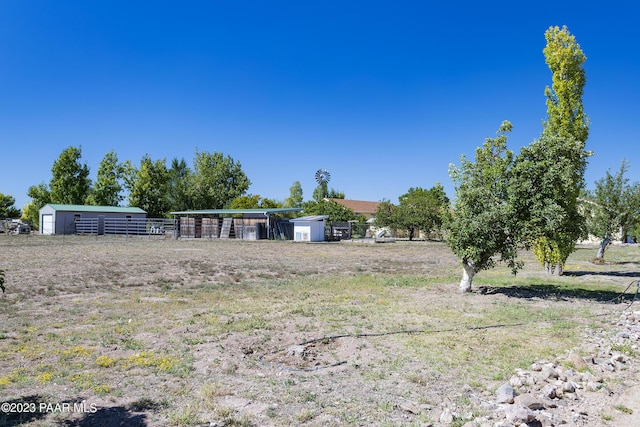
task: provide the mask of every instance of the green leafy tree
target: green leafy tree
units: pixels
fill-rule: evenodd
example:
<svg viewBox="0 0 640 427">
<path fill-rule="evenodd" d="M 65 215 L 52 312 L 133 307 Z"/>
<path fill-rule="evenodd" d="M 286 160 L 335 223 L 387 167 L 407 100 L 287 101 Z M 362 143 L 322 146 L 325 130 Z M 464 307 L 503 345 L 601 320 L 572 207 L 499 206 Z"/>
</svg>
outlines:
<svg viewBox="0 0 640 427">
<path fill-rule="evenodd" d="M 282 203 L 276 200 L 268 198 L 262 198 L 260 201 L 260 207 L 263 208 L 273 208 L 273 209 L 277 208 L 281 208 L 283 207 Z"/>
<path fill-rule="evenodd" d="M 39 210 L 48 203 L 52 203 L 51 193 L 48 187 L 44 182 L 35 186 L 31 186 L 28 190 L 27 195 L 32 199 L 23 209 L 23 220 L 31 224 L 34 229 L 39 229 Z"/>
<path fill-rule="evenodd" d="M 460 292 L 467 292 L 471 290 L 473 278 L 480 271 L 491 268 L 496 264 L 496 255 L 500 256 L 499 260 L 507 263 L 515 273 L 522 264 L 516 261 L 518 245 L 517 221 L 509 202 L 509 187 L 510 171 L 513 164 L 513 154 L 507 147 L 507 134 L 512 128 L 512 124 L 505 120 L 500 127 L 496 138 L 487 138 L 482 146 L 476 149 L 474 163 L 461 156 L 460 167 L 450 166 L 450 175 L 455 185 L 456 195 L 453 212 L 446 225 L 447 233 L 446 240 L 451 249 L 462 261 L 463 272 L 460 287 Z"/>
<path fill-rule="evenodd" d="M 606 249 L 613 239 L 614 233 L 621 232 L 622 242 L 626 241 L 627 234 L 633 227 L 638 218 L 640 207 L 638 203 L 639 183 L 631 184 L 625 175 L 629 168 L 629 162 L 623 159 L 621 166 L 617 173 L 613 175 L 607 170 L 605 177 L 596 181 L 594 191 L 585 193 L 583 199 L 589 233 L 602 238 L 596 257 L 603 260 Z"/>
<path fill-rule="evenodd" d="M 193 204 L 189 190 L 190 181 L 192 178 L 192 171 L 187 165 L 184 159 L 178 160 L 177 158 L 173 158 L 169 172 L 168 195 L 169 206 L 171 211 L 185 211 L 193 208 Z"/>
<path fill-rule="evenodd" d="M 545 89 L 548 118 L 545 122 L 544 134 L 564 137 L 570 137 L 583 143 L 587 140 L 589 131 L 589 120 L 584 112 L 582 98 L 586 81 L 586 75 L 583 65 L 587 59 L 575 38 L 565 25 L 561 28 L 555 26 L 548 29 L 545 33 L 546 45 L 543 51 L 547 65 L 552 73 L 552 86 Z"/>
<path fill-rule="evenodd" d="M 396 206 L 387 199 L 383 199 L 378 205 L 375 214 L 374 213 L 375 223 L 374 221 L 376 227 L 388 227 L 395 231 L 393 217 Z"/>
<path fill-rule="evenodd" d="M 303 201 L 303 192 L 302 187 L 299 181 L 295 181 L 290 188 L 290 194 L 288 198 L 284 201 L 284 207 L 291 208 L 298 208 L 302 207 Z"/>
<path fill-rule="evenodd" d="M 52 177 L 49 186 L 51 194 L 51 201 L 54 203 L 67 204 L 84 204 L 91 188 L 91 181 L 89 178 L 89 169 L 87 165 L 80 163 L 81 151 L 81 147 L 69 147 L 63 150 L 59 157 L 54 163 L 52 169 Z"/>
<path fill-rule="evenodd" d="M 521 232 L 523 243 L 526 247 L 532 247 L 535 255 L 547 273 L 561 275 L 564 263 L 573 250 L 578 239 L 586 237 L 586 225 L 584 217 L 580 212 L 578 197 L 583 186 L 583 179 L 588 153 L 584 151 L 584 144 L 571 138 L 552 135 L 543 135 L 540 139 L 523 148 L 517 158 L 512 172 L 511 191 L 515 214 L 521 220 Z"/>
<path fill-rule="evenodd" d="M 124 170 L 123 166 L 119 163 L 117 154 L 113 150 L 105 154 L 99 166 L 97 174 L 97 178 L 86 202 L 90 205 L 105 206 L 117 206 L 125 199 L 122 194 L 123 188 L 123 176 Z"/>
<path fill-rule="evenodd" d="M 231 209 L 246 209 L 269 208 L 278 208 L 282 206 L 276 201 L 268 198 L 263 198 L 259 195 L 244 195 L 246 196 L 241 196 L 234 199 L 230 206 Z"/>
<path fill-rule="evenodd" d="M 383 202 L 378 206 L 376 214 L 376 225 L 384 227 L 389 227 L 395 230 L 407 230 L 409 236 L 409 240 L 413 240 L 416 235 L 420 230 L 427 233 L 441 229 L 444 215 L 448 206 L 449 202 L 442 185 L 438 183 L 430 189 L 416 188 L 410 188 L 408 192 L 399 197 L 399 204 L 395 206 L 387 202 Z"/>
<path fill-rule="evenodd" d="M 250 186 L 250 181 L 241 168 L 241 164 L 230 157 L 217 152 L 211 153 L 196 151 L 194 162 L 194 172 L 190 184 L 189 194 L 195 209 L 218 209 L 226 207 L 237 197 L 243 195 Z"/>
<path fill-rule="evenodd" d="M 14 206 L 15 202 L 15 198 L 9 195 L 5 195 L 2 193 L 0 193 L 0 219 L 9 218 L 20 218 L 22 212 Z"/>
<path fill-rule="evenodd" d="M 584 150 L 589 130 L 588 119 L 583 110 L 582 96 L 586 80 L 583 65 L 586 59 L 574 36 L 570 34 L 567 28 L 550 27 L 545 33 L 547 44 L 543 51 L 548 66 L 552 74 L 552 86 L 545 89 L 548 118 L 544 123 L 544 128 L 541 138 L 522 150 L 516 159 L 513 188 L 517 213 L 524 225 L 525 246 L 532 247 L 537 258 L 548 273 L 561 275 L 566 260 L 573 250 L 578 239 L 586 235 L 585 219 L 580 213 L 577 200 L 584 183 L 584 173 L 590 152 Z"/>
<path fill-rule="evenodd" d="M 329 196 L 328 184 L 324 181 L 321 181 L 316 187 L 313 192 L 312 197 L 314 201 L 319 203 Z"/>
<path fill-rule="evenodd" d="M 332 189 L 327 193 L 327 198 L 334 199 L 345 199 L 345 193 L 341 191 L 335 190 L 334 188 L 330 188 Z"/>
<path fill-rule="evenodd" d="M 260 203 L 261 195 L 245 195 L 237 197 L 233 200 L 229 207 L 231 209 L 254 209 L 260 207 Z"/>
<path fill-rule="evenodd" d="M 129 191 L 129 205 L 138 207 L 146 211 L 149 218 L 158 218 L 163 217 L 169 213 L 169 202 L 167 196 L 168 191 L 169 175 L 164 159 L 153 161 L 149 155 L 145 155 L 141 160 L 139 168 L 133 168 L 129 162 L 124 166 L 127 173 L 126 184 Z"/>
<path fill-rule="evenodd" d="M 442 222 L 442 218 L 449 201 L 444 192 L 444 189 L 441 184 L 437 184 L 433 188 L 428 190 L 421 188 L 410 188 L 407 193 L 399 197 L 399 203 L 394 211 L 393 220 L 395 228 L 400 229 L 407 229 L 409 236 L 409 240 L 413 240 L 416 234 L 421 230 L 426 233 L 440 229 Z"/>
<path fill-rule="evenodd" d="M 319 202 L 314 200 L 304 203 L 303 207 L 304 211 L 304 215 L 329 215 L 328 221 L 344 222 L 352 220 L 357 220 L 358 218 L 354 211 L 332 200 L 323 200 Z"/>
</svg>

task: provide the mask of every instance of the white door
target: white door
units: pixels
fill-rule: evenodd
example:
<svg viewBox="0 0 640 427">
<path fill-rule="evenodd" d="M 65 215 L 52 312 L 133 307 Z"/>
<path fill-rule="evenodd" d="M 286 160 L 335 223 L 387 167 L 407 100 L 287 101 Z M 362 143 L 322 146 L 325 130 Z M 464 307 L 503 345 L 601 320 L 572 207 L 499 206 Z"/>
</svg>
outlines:
<svg viewBox="0 0 640 427">
<path fill-rule="evenodd" d="M 41 234 L 45 235 L 49 235 L 53 234 L 54 229 L 53 228 L 53 215 L 51 214 L 43 214 L 41 220 Z"/>
</svg>

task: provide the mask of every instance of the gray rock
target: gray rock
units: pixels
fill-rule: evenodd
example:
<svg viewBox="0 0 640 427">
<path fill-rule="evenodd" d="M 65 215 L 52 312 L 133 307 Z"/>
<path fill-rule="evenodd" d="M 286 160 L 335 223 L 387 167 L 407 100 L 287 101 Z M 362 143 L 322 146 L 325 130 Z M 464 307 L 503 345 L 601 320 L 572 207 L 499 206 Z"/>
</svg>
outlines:
<svg viewBox="0 0 640 427">
<path fill-rule="evenodd" d="M 534 385 L 538 382 L 535 375 L 529 374 L 525 374 L 523 378 L 525 385 L 533 386 Z"/>
<path fill-rule="evenodd" d="M 588 368 L 588 366 L 586 362 L 581 356 L 576 353 L 570 353 L 569 356 L 569 360 L 577 370 L 582 371 Z"/>
<path fill-rule="evenodd" d="M 508 384 L 504 384 L 498 388 L 496 392 L 496 398 L 498 403 L 513 403 L 515 396 L 515 390 Z"/>
<path fill-rule="evenodd" d="M 542 414 L 538 414 L 537 417 L 538 422 L 539 422 L 541 427 L 552 427 L 555 425 L 554 424 L 551 419 L 546 416 Z"/>
<path fill-rule="evenodd" d="M 571 382 L 565 382 L 564 384 L 563 382 L 562 388 L 563 392 L 568 393 L 566 392 L 571 393 L 575 392 L 576 389 L 573 383 Z"/>
<path fill-rule="evenodd" d="M 505 414 L 508 421 L 514 424 L 519 425 L 525 423 L 530 423 L 536 419 L 536 414 L 530 409 L 526 407 L 519 405 L 513 405 L 505 407 Z"/>
<path fill-rule="evenodd" d="M 528 393 L 524 393 L 519 395 L 514 398 L 514 404 L 526 407 L 530 409 L 535 410 L 543 409 L 544 407 L 543 403 L 537 398 L 532 394 Z"/>
<path fill-rule="evenodd" d="M 550 408 L 550 409 L 559 407 L 558 406 L 558 402 L 560 401 L 542 397 L 544 398 L 540 399 L 543 404 L 545 408 Z"/>
<path fill-rule="evenodd" d="M 407 412 L 414 414 L 420 414 L 422 409 L 412 402 L 406 401 L 399 403 L 399 408 Z"/>
<path fill-rule="evenodd" d="M 594 392 L 599 390 L 602 385 L 602 383 L 593 381 L 589 381 L 586 385 L 586 390 Z"/>
<path fill-rule="evenodd" d="M 629 358 L 625 355 L 621 353 L 617 353 L 617 352 L 612 355 L 611 360 L 614 362 L 619 362 L 626 363 L 628 359 Z"/>
<path fill-rule="evenodd" d="M 440 422 L 447 425 L 452 424 L 454 420 L 454 416 L 449 408 L 446 408 L 441 414 L 439 418 Z"/>
<path fill-rule="evenodd" d="M 547 384 L 542 388 L 541 393 L 542 397 L 550 399 L 554 399 L 557 396 L 556 391 L 556 387 L 551 384 Z"/>
<path fill-rule="evenodd" d="M 551 366 L 547 365 L 542 367 L 541 374 L 542 379 L 546 380 L 549 379 L 555 379 L 559 376 L 557 371 Z"/>
<path fill-rule="evenodd" d="M 523 386 L 524 384 L 524 382 L 522 378 L 518 375 L 514 375 L 510 378 L 509 383 L 510 385 L 515 388 L 519 388 Z"/>
</svg>

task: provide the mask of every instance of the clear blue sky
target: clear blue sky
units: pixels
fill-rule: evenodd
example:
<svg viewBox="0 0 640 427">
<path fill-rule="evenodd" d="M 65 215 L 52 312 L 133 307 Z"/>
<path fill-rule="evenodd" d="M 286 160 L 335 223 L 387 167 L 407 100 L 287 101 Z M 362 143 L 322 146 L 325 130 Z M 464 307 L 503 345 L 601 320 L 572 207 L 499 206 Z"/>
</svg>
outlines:
<svg viewBox="0 0 640 427">
<path fill-rule="evenodd" d="M 223 152 L 239 161 L 252 183 L 248 193 L 283 200 L 295 180 L 302 183 L 305 200 L 312 197 L 315 170 L 325 168 L 332 174 L 329 185 L 352 199 L 394 201 L 411 187 L 431 188 L 439 180 L 452 198 L 454 194 L 447 170 L 463 153 L 471 157 L 484 138 L 493 136 L 503 119 L 515 125 L 508 144 L 516 152 L 540 135 L 546 112 L 544 89 L 552 81 L 542 53 L 547 27 L 567 25 L 587 56 L 584 104 L 592 123 L 587 148 L 594 151 L 585 177 L 590 186 L 609 169 L 617 170 L 623 157 L 631 161 L 630 180 L 640 181 L 638 146 L 640 131 L 640 7 L 636 1 L 599 3 L 541 1 L 527 2 L 330 1 L 72 1 L 0 0 L 0 147 L 3 157 L 0 167 L 0 192 L 14 196 L 19 209 L 28 201 L 27 188 L 51 179 L 51 166 L 65 147 L 79 146 L 94 178 L 103 155 L 113 149 L 121 159 L 138 163 L 146 152 L 154 159 L 185 158 L 190 165 L 195 151 Z"/>
</svg>

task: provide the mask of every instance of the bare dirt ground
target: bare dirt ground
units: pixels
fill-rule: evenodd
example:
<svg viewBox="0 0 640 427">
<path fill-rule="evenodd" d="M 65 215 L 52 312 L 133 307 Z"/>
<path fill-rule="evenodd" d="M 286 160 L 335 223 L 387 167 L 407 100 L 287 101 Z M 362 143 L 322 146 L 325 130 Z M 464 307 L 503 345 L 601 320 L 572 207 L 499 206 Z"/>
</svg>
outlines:
<svg viewBox="0 0 640 427">
<path fill-rule="evenodd" d="M 529 254 L 524 254 L 526 268 L 515 278 L 502 268 L 478 274 L 474 288 L 480 290 L 464 296 L 458 295 L 459 263 L 442 242 L 428 242 L 299 244 L 291 242 L 148 239 L 144 238 L 0 236 L 0 268 L 6 271 L 6 292 L 0 299 L 0 401 L 11 405 L 0 416 L 1 425 L 117 426 L 221 425 L 439 425 L 441 410 L 453 407 L 460 416 L 453 421 L 454 426 L 484 415 L 475 404 L 509 379 L 514 369 L 579 348 L 586 329 L 615 334 L 615 321 L 634 295 L 630 292 L 618 305 L 609 303 L 639 274 L 640 250 L 633 246 L 609 250 L 609 265 L 591 264 L 595 248 L 581 248 L 569 260 L 564 278 L 546 278 Z M 638 426 L 638 375 L 632 362 L 628 371 L 616 373 L 606 385 L 613 395 L 596 394 L 598 407 L 573 425 Z M 633 362 L 638 362 L 638 349 L 627 348 Z"/>
</svg>

